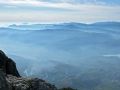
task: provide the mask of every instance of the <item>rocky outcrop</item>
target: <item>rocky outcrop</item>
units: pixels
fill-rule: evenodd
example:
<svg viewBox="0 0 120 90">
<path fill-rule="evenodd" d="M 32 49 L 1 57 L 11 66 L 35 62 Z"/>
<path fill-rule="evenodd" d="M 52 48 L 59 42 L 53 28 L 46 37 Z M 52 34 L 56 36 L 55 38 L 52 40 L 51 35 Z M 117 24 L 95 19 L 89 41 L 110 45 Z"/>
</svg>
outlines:
<svg viewBox="0 0 120 90">
<path fill-rule="evenodd" d="M 21 77 L 18 71 L 17 70 L 15 62 L 11 59 L 6 56 L 4 52 L 0 50 L 0 90 L 57 90 L 57 88 L 55 86 L 48 83 L 43 80 L 36 78 L 25 78 Z"/>
<path fill-rule="evenodd" d="M 4 75 L 3 71 L 0 70 L 0 90 L 9 90 L 8 87 L 7 80 L 6 82 L 5 73 Z"/>
<path fill-rule="evenodd" d="M 16 66 L 15 62 L 11 59 L 6 56 L 4 52 L 0 50 L 0 69 L 3 70 L 4 73 L 6 74 L 10 74 L 17 77 L 20 77 L 20 74 L 19 74 L 17 69 Z"/>
<path fill-rule="evenodd" d="M 53 85 L 52 85 L 48 83 L 41 79 L 35 78 L 27 78 L 21 77 L 16 67 L 16 63 L 10 58 L 7 57 L 4 52 L 0 50 L 0 90 L 59 90 Z M 64 88 L 62 89 L 58 89 L 61 90 L 75 90 L 73 89 L 68 88 Z"/>
<path fill-rule="evenodd" d="M 32 79 L 34 78 L 29 78 L 17 77 L 10 75 L 8 75 L 7 77 L 8 87 L 9 85 L 9 90 L 57 90 L 55 86 L 45 82 L 46 81 L 36 78 Z"/>
</svg>

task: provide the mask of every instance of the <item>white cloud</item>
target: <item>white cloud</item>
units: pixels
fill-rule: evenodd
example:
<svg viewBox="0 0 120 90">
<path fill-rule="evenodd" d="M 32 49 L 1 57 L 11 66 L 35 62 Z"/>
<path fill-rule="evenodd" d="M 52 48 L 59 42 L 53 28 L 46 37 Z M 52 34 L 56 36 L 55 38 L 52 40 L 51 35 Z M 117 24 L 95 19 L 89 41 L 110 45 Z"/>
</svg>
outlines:
<svg viewBox="0 0 120 90">
<path fill-rule="evenodd" d="M 68 8 L 72 6 L 71 4 L 65 3 L 56 3 L 58 4 L 53 3 L 40 1 L 34 0 L 3 0 L 5 1 L 0 1 L 0 4 L 3 4 L 13 6 L 22 6 L 27 5 L 25 6 L 39 7 L 47 7 L 60 8 Z"/>
<path fill-rule="evenodd" d="M 25 4 L 25 6 L 40 7 L 48 7 L 57 8 L 72 9 L 80 9 L 82 7 L 91 6 L 89 7 L 100 6 L 102 5 L 97 5 L 96 3 L 101 3 L 103 2 L 99 2 L 95 0 L 93 0 L 94 2 L 94 3 L 88 2 L 85 0 L 86 1 L 82 0 L 87 3 L 82 4 L 78 3 L 80 4 L 76 4 L 68 3 L 71 1 L 65 0 L 59 0 L 59 3 L 45 2 L 46 1 L 36 0 L 1 0 L 0 3 L 0 4 L 4 4 L 12 6 L 24 6 Z"/>
<path fill-rule="evenodd" d="M 24 9 L 20 11 L 13 11 L 12 9 L 7 12 L 5 11 L 0 11 L 0 21 L 33 21 L 38 21 L 36 22 L 43 21 L 47 22 L 55 21 L 59 22 L 60 21 L 73 21 L 86 22 L 103 21 L 113 20 L 116 21 L 120 21 L 120 6 L 113 6 L 115 7 L 102 5 L 94 4 L 90 4 L 92 3 L 86 4 L 75 4 L 64 2 L 56 3 L 46 2 L 35 0 L 2 0 L 1 2 L 0 0 L 0 4 L 3 4 L 7 6 L 18 7 L 23 7 L 24 5 L 24 8 L 29 7 L 33 8 L 34 7 L 39 8 L 36 10 L 30 10 Z M 53 10 L 51 8 L 56 8 L 70 10 L 72 11 L 60 11 L 59 13 L 59 9 L 57 12 Z M 47 7 L 51 9 L 48 10 L 46 10 L 42 11 L 38 9 L 42 7 Z M 11 13 L 15 13 L 14 15 L 12 14 L 11 16 Z"/>
<path fill-rule="evenodd" d="M 66 2 L 58 3 L 45 2 L 36 0 L 2 0 L 1 2 L 0 0 L 0 4 L 6 4 L 12 6 L 24 6 L 28 7 L 26 6 L 37 7 L 45 7 L 60 8 L 64 9 L 79 10 L 83 10 L 81 11 L 91 9 L 89 11 L 93 9 L 94 11 L 96 8 L 97 12 L 99 10 L 103 10 L 101 11 L 107 10 L 107 9 L 112 11 L 114 8 L 115 12 L 117 10 L 115 9 L 120 10 L 120 6 L 113 6 L 115 7 L 101 5 L 91 4 L 92 3 L 84 4 L 76 4 L 66 3 L 68 2 L 65 0 Z M 95 2 L 97 1 L 95 0 L 94 0 Z M 64 0 L 60 0 L 63 1 L 64 1 Z"/>
</svg>

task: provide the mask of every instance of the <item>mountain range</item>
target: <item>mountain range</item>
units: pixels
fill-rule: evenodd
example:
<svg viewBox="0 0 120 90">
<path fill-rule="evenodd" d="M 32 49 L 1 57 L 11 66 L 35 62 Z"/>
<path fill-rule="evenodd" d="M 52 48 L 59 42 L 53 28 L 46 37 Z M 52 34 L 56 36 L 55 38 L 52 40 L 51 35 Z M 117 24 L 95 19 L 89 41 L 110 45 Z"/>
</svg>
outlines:
<svg viewBox="0 0 120 90">
<path fill-rule="evenodd" d="M 120 89 L 119 84 L 120 86 L 120 72 L 119 74 L 120 69 L 119 65 L 120 61 L 120 50 L 119 52 L 120 46 L 120 22 L 99 22 L 91 24 L 76 23 L 72 22 L 73 23 L 68 23 L 46 24 L 24 24 L 18 25 L 14 24 L 7 27 L 1 27 L 0 30 L 0 43 L 1 41 L 0 48 L 3 50 L 7 53 L 7 55 L 14 59 L 17 65 L 21 75 L 25 77 L 37 77 L 42 78 L 47 81 L 51 83 L 56 85 L 58 88 L 67 87 L 71 87 L 76 88 L 79 90 L 118 90 Z"/>
</svg>

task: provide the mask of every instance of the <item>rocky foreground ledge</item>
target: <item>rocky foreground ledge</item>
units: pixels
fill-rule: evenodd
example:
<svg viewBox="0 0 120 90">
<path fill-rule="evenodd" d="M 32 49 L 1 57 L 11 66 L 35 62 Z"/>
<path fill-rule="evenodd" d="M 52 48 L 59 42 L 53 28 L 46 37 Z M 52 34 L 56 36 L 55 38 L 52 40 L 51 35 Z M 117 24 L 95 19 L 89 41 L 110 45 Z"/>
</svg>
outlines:
<svg viewBox="0 0 120 90">
<path fill-rule="evenodd" d="M 4 52 L 0 50 L 0 90 L 57 90 L 57 88 L 55 86 L 48 83 L 43 80 L 36 78 L 25 78 L 21 77 L 16 67 L 16 65 L 14 61 L 6 56 Z"/>
</svg>

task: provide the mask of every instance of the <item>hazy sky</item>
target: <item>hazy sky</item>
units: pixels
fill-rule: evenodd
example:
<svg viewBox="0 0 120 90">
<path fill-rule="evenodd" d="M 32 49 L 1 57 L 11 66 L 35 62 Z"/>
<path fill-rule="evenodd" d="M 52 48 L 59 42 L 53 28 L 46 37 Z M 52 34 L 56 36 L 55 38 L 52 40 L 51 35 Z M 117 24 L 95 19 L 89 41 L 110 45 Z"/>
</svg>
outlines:
<svg viewBox="0 0 120 90">
<path fill-rule="evenodd" d="M 0 0 L 0 22 L 91 22 L 108 21 L 120 21 L 120 0 Z"/>
</svg>

